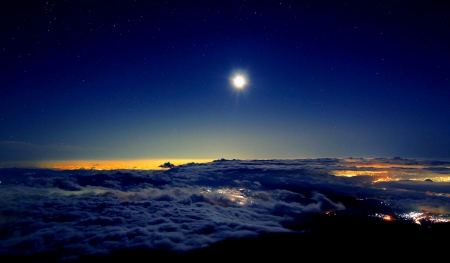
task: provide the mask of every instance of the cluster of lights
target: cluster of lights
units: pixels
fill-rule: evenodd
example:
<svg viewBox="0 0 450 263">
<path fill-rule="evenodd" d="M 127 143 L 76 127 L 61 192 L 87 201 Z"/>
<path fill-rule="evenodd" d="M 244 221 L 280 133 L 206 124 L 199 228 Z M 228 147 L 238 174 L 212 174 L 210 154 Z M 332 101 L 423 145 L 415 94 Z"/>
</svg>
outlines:
<svg viewBox="0 0 450 263">
<path fill-rule="evenodd" d="M 395 178 L 386 177 L 382 178 L 379 178 L 371 182 L 374 183 L 384 182 L 393 181 L 399 181 L 399 179 Z"/>
<path fill-rule="evenodd" d="M 446 197 L 450 198 L 450 193 L 439 193 L 428 191 L 427 190 L 426 194 L 432 196 L 439 196 Z"/>
<path fill-rule="evenodd" d="M 332 173 L 336 176 L 350 177 L 361 176 L 377 176 L 384 175 L 388 173 L 388 171 L 358 171 L 346 170 L 343 170 L 339 171 L 335 171 Z"/>
<path fill-rule="evenodd" d="M 412 220 L 417 224 L 421 224 L 422 221 L 425 221 L 433 223 L 437 223 L 450 222 L 450 220 L 448 216 L 440 215 L 436 216 L 430 213 L 426 213 L 413 211 L 413 212 L 403 214 L 399 214 L 398 217 L 400 218 Z"/>
<path fill-rule="evenodd" d="M 413 211 L 413 212 L 406 213 L 400 214 L 396 214 L 395 217 L 390 215 L 380 213 L 376 213 L 372 216 L 380 218 L 384 220 L 389 221 L 395 220 L 395 218 L 405 220 L 410 220 L 417 224 L 421 225 L 424 221 L 432 223 L 443 223 L 450 222 L 450 219 L 448 215 L 434 215 L 431 213 Z"/>
<path fill-rule="evenodd" d="M 429 174 L 428 177 L 424 177 L 423 174 L 412 172 L 389 171 L 385 170 L 375 170 L 377 171 L 369 170 L 356 170 L 358 171 L 350 170 L 336 170 L 332 172 L 336 176 L 348 177 L 363 176 L 370 176 L 377 177 L 377 179 L 373 180 L 372 183 L 386 182 L 397 181 L 403 181 L 407 180 L 412 181 L 423 181 L 432 179 L 433 182 L 450 182 L 450 176 L 435 176 L 435 174 Z"/>
<path fill-rule="evenodd" d="M 450 182 L 450 176 L 440 176 L 438 177 L 433 177 L 432 181 L 433 180 L 435 182 Z"/>
<path fill-rule="evenodd" d="M 381 177 L 383 178 L 379 178 L 371 182 L 374 183 L 384 182 L 401 181 L 423 181 L 426 179 L 417 178 L 405 179 L 407 178 L 398 177 L 394 178 L 390 177 Z"/>
<path fill-rule="evenodd" d="M 379 178 L 373 181 L 373 183 L 383 182 L 396 181 L 421 181 L 430 180 L 430 178 L 419 177 L 417 178 L 404 178 L 400 177 L 394 178 L 389 177 L 385 177 L 383 178 Z M 435 182 L 450 182 L 450 177 L 433 177 L 432 181 Z"/>
<path fill-rule="evenodd" d="M 375 217 L 380 218 L 387 221 L 392 221 L 395 219 L 390 215 L 380 213 L 376 213 L 372 216 Z"/>
<path fill-rule="evenodd" d="M 214 192 L 227 196 L 231 201 L 235 202 L 240 205 L 244 205 L 248 203 L 253 203 L 253 199 L 251 191 L 244 188 L 234 188 L 226 187 L 224 188 L 220 188 L 216 190 L 215 191 L 210 188 L 203 188 L 201 192 L 202 194 L 206 194 Z"/>
</svg>

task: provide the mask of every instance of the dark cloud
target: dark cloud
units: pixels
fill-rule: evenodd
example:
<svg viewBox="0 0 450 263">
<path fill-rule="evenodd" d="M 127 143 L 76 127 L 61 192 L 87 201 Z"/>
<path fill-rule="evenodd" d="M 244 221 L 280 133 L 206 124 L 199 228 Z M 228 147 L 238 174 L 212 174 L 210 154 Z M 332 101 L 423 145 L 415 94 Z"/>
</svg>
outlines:
<svg viewBox="0 0 450 263">
<path fill-rule="evenodd" d="M 170 163 L 171 162 L 167 162 L 161 165 L 159 165 L 159 167 L 164 168 L 172 168 L 176 166 Z"/>
</svg>

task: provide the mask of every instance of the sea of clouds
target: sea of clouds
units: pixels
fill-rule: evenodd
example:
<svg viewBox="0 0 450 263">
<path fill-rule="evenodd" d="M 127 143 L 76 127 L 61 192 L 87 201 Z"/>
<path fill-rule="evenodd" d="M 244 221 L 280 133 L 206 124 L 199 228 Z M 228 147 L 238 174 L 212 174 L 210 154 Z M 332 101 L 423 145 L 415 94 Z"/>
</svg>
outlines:
<svg viewBox="0 0 450 263">
<path fill-rule="evenodd" d="M 312 219 L 309 215 L 329 213 L 343 213 L 369 216 L 374 213 L 405 212 L 418 210 L 439 213 L 450 213 L 450 183 L 442 182 L 402 180 L 373 184 L 369 176 L 341 177 L 333 175 L 333 171 L 344 170 L 390 169 L 394 173 L 402 173 L 440 176 L 449 174 L 450 162 L 394 158 L 366 159 L 345 159 L 323 158 L 319 159 L 278 160 L 219 160 L 204 164 L 191 163 L 161 171 L 123 170 L 107 171 L 83 170 L 60 171 L 56 170 L 3 168 L 0 173 L 0 255 L 17 255 L 53 252 L 60 254 L 60 261 L 74 260 L 83 255 L 104 255 L 120 249 L 151 249 L 178 252 L 184 252 L 205 247 L 228 238 L 253 237 L 266 233 L 294 232 L 301 233 L 309 230 L 300 223 Z M 383 168 L 370 167 L 371 163 L 384 164 Z"/>
</svg>

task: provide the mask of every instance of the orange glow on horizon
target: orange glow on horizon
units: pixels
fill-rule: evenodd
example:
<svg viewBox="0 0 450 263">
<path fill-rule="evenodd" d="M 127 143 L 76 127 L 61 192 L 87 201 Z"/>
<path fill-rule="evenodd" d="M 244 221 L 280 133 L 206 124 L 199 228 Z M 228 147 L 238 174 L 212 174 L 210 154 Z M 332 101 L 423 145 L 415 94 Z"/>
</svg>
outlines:
<svg viewBox="0 0 450 263">
<path fill-rule="evenodd" d="M 190 163 L 205 163 L 213 161 L 215 159 L 172 159 L 169 158 L 165 159 L 148 159 L 126 160 L 58 160 L 44 161 L 37 163 L 36 167 L 43 168 L 55 169 L 70 170 L 85 169 L 92 170 L 130 170 L 128 169 L 137 170 L 163 170 L 167 168 L 158 167 L 167 162 L 177 166 L 180 165 Z"/>
</svg>

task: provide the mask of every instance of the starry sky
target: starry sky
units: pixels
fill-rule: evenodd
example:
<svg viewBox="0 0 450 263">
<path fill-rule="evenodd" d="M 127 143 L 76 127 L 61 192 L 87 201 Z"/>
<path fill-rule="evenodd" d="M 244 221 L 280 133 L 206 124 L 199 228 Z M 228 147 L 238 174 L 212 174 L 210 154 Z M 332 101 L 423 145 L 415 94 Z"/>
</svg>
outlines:
<svg viewBox="0 0 450 263">
<path fill-rule="evenodd" d="M 450 24 L 448 14 L 450 5 L 440 1 L 218 1 L 47 1 L 2 1 L 0 11 L 0 159 L 7 163 L 37 160 L 95 159 L 196 158 L 244 158 L 363 157 L 387 157 L 450 158 Z M 233 87 L 231 79 L 237 74 L 245 75 L 247 83 L 241 90 Z"/>
</svg>

